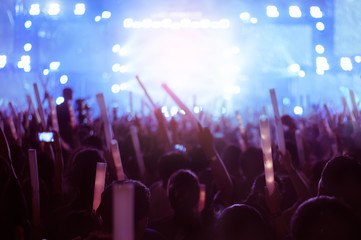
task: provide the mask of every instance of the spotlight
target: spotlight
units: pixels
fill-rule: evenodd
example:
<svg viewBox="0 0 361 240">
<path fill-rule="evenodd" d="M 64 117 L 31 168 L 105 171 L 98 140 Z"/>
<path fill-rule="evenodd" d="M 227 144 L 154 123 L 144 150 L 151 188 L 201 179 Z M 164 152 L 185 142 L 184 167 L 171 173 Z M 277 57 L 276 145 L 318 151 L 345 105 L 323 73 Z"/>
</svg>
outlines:
<svg viewBox="0 0 361 240">
<path fill-rule="evenodd" d="M 75 15 L 84 15 L 86 9 L 85 8 L 85 4 L 83 3 L 78 3 L 75 5 L 74 14 Z"/>
<path fill-rule="evenodd" d="M 250 19 L 250 14 L 248 12 L 244 12 L 240 14 L 240 18 L 241 20 L 246 21 Z"/>
<path fill-rule="evenodd" d="M 62 84 L 66 84 L 68 81 L 68 76 L 66 75 L 62 75 L 60 78 L 60 83 Z"/>
<path fill-rule="evenodd" d="M 60 66 L 60 62 L 56 61 L 55 62 L 51 62 L 49 66 L 51 71 L 52 69 L 53 71 L 58 70 L 59 66 Z"/>
<path fill-rule="evenodd" d="M 361 56 L 355 56 L 355 58 L 354 58 L 356 63 L 361 63 Z"/>
<path fill-rule="evenodd" d="M 40 13 L 40 5 L 38 4 L 31 4 L 29 12 L 30 15 L 39 15 Z"/>
<path fill-rule="evenodd" d="M 254 17 L 253 16 L 250 20 L 251 23 L 256 24 L 258 21 L 258 19 Z"/>
<path fill-rule="evenodd" d="M 329 70 L 329 65 L 326 57 L 317 57 L 316 60 L 316 65 L 318 72 L 323 72 L 327 70 Z"/>
<path fill-rule="evenodd" d="M 112 66 L 112 71 L 114 72 L 118 72 L 120 69 L 120 64 L 117 63 Z"/>
<path fill-rule="evenodd" d="M 25 65 L 24 68 L 24 72 L 30 72 L 31 70 L 31 66 L 29 65 Z"/>
<path fill-rule="evenodd" d="M 61 96 L 56 99 L 56 104 L 59 105 L 64 102 L 64 98 Z"/>
<path fill-rule="evenodd" d="M 305 78 L 306 73 L 305 75 L 305 71 L 301 70 L 298 72 L 299 77 L 303 78 L 304 76 Z"/>
<path fill-rule="evenodd" d="M 299 7 L 297 6 L 290 6 L 289 9 L 289 15 L 294 18 L 300 18 L 302 15 L 302 13 Z"/>
<path fill-rule="evenodd" d="M 7 56 L 5 55 L 0 55 L 0 68 L 4 68 L 7 62 Z"/>
<path fill-rule="evenodd" d="M 310 9 L 310 13 L 313 18 L 321 18 L 323 17 L 323 13 L 322 12 L 318 6 L 311 6 Z"/>
<path fill-rule="evenodd" d="M 120 91 L 120 85 L 118 84 L 113 84 L 111 88 L 111 91 L 116 94 L 117 93 Z"/>
<path fill-rule="evenodd" d="M 326 28 L 325 27 L 324 23 L 320 22 L 317 22 L 316 25 L 316 29 L 320 31 L 322 31 Z"/>
<path fill-rule="evenodd" d="M 343 70 L 346 71 L 351 71 L 353 68 L 351 60 L 349 57 L 342 57 L 340 60 L 340 64 Z"/>
<path fill-rule="evenodd" d="M 99 22 L 101 19 L 101 17 L 100 16 L 96 16 L 94 19 L 95 22 Z"/>
<path fill-rule="evenodd" d="M 111 12 L 109 11 L 103 11 L 102 14 L 102 18 L 107 19 L 109 19 L 111 16 Z"/>
<path fill-rule="evenodd" d="M 120 86 L 120 90 L 122 91 L 126 90 L 128 86 L 127 85 L 126 83 L 121 83 Z"/>
<path fill-rule="evenodd" d="M 21 62 L 25 63 L 23 64 L 25 65 L 29 65 L 31 60 L 29 55 L 24 55 L 22 56 L 21 57 Z"/>
<path fill-rule="evenodd" d="M 266 10 L 268 18 L 269 17 L 270 17 L 274 18 L 279 17 L 279 13 L 277 7 L 275 6 L 267 6 Z"/>
<path fill-rule="evenodd" d="M 32 22 L 29 20 L 27 20 L 24 24 L 25 28 L 27 29 L 31 27 L 32 26 Z"/>
<path fill-rule="evenodd" d="M 283 98 L 283 105 L 288 106 L 290 106 L 291 102 L 289 98 L 285 97 L 287 98 Z"/>
<path fill-rule="evenodd" d="M 112 47 L 112 51 L 115 53 L 119 51 L 120 50 L 120 46 L 121 45 L 117 44 Z"/>
<path fill-rule="evenodd" d="M 50 5 L 49 3 L 48 13 L 49 15 L 54 16 L 59 14 L 60 10 L 60 5 L 57 3 L 51 3 Z"/>
<path fill-rule="evenodd" d="M 45 76 L 49 74 L 49 70 L 48 69 L 44 69 L 43 71 L 43 75 L 45 75 Z"/>
<path fill-rule="evenodd" d="M 122 65 L 121 67 L 120 65 L 119 72 L 124 73 L 128 71 L 128 66 L 124 65 Z"/>
<path fill-rule="evenodd" d="M 319 54 L 323 54 L 324 52 L 324 47 L 321 45 L 319 44 L 315 46 L 315 51 Z"/>
<path fill-rule="evenodd" d="M 295 73 L 300 71 L 300 65 L 298 64 L 292 64 L 288 66 L 288 71 L 293 72 Z"/>
<path fill-rule="evenodd" d="M 127 50 L 126 48 L 120 48 L 118 52 L 119 55 L 122 56 L 126 55 L 128 51 Z"/>
<path fill-rule="evenodd" d="M 26 43 L 24 46 L 24 51 L 28 52 L 29 51 L 32 49 L 32 45 L 30 43 Z"/>
<path fill-rule="evenodd" d="M 303 108 L 299 106 L 295 106 L 294 109 L 294 114 L 297 115 L 302 115 L 303 113 Z"/>
</svg>

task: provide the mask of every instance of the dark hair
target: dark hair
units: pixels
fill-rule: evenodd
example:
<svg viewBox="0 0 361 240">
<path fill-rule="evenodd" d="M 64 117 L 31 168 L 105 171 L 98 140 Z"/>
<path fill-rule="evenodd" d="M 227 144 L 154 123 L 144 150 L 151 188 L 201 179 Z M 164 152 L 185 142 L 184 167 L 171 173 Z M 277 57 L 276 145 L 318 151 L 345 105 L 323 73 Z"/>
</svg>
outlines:
<svg viewBox="0 0 361 240">
<path fill-rule="evenodd" d="M 180 169 L 185 169 L 189 168 L 189 161 L 185 154 L 184 154 L 180 152 L 172 152 L 164 155 L 160 158 L 158 168 L 159 174 L 164 184 L 168 182 L 169 177 L 175 172 Z"/>
<path fill-rule="evenodd" d="M 294 214 L 291 221 L 291 235 L 293 240 L 314 239 L 345 239 L 352 240 L 361 239 L 360 222 L 359 220 L 348 207 L 335 198 L 326 196 L 322 196 L 318 197 L 312 198 L 300 205 Z"/>
<path fill-rule="evenodd" d="M 63 96 L 65 100 L 71 100 L 73 96 L 73 90 L 70 88 L 64 88 L 63 91 Z"/>
</svg>

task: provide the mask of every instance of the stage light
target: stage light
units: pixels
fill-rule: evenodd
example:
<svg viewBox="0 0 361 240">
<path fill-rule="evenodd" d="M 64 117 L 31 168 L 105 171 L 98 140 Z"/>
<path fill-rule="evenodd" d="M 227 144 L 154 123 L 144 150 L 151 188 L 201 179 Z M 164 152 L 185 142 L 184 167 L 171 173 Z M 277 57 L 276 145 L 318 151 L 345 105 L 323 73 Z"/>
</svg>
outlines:
<svg viewBox="0 0 361 240">
<path fill-rule="evenodd" d="M 128 66 L 124 65 L 122 65 L 121 67 L 120 65 L 119 72 L 124 73 L 128 71 Z"/>
<path fill-rule="evenodd" d="M 101 19 L 101 17 L 100 16 L 96 16 L 94 19 L 95 22 L 99 22 Z"/>
<path fill-rule="evenodd" d="M 178 112 L 178 107 L 174 106 L 172 106 L 170 111 L 171 115 L 171 116 L 175 116 Z"/>
<path fill-rule="evenodd" d="M 24 68 L 24 72 L 30 72 L 31 70 L 31 66 L 29 65 L 25 65 Z"/>
<path fill-rule="evenodd" d="M 123 91 L 127 89 L 128 87 L 126 83 L 121 83 L 120 86 L 120 90 Z"/>
<path fill-rule="evenodd" d="M 162 113 L 166 113 L 167 111 L 167 106 L 162 106 L 161 111 Z"/>
<path fill-rule="evenodd" d="M 112 69 L 113 72 L 118 72 L 120 69 L 120 64 L 116 63 L 117 64 L 113 64 Z"/>
<path fill-rule="evenodd" d="M 62 84 L 66 84 L 68 81 L 68 76 L 66 75 L 62 75 L 60 78 L 60 83 Z"/>
<path fill-rule="evenodd" d="M 109 11 L 103 11 L 102 14 L 102 18 L 107 19 L 109 19 L 111 16 L 111 12 Z"/>
<path fill-rule="evenodd" d="M 254 17 L 253 16 L 250 20 L 251 23 L 256 24 L 258 21 L 258 19 Z"/>
<path fill-rule="evenodd" d="M 324 70 L 317 68 L 316 71 L 317 74 L 320 75 L 324 75 Z"/>
<path fill-rule="evenodd" d="M 49 70 L 48 69 L 44 69 L 43 71 L 43 75 L 47 76 L 49 74 Z"/>
<path fill-rule="evenodd" d="M 269 17 L 274 18 L 279 17 L 279 13 L 277 7 L 275 6 L 267 6 L 266 10 L 268 18 Z"/>
<path fill-rule="evenodd" d="M 233 89 L 233 93 L 235 94 L 239 94 L 241 90 L 239 86 L 234 86 Z"/>
<path fill-rule="evenodd" d="M 17 67 L 20 68 L 24 68 L 25 65 L 24 62 L 20 61 L 17 62 Z"/>
<path fill-rule="evenodd" d="M 344 71 L 351 71 L 353 68 L 351 60 L 349 57 L 342 57 L 340 60 L 340 65 Z"/>
<path fill-rule="evenodd" d="M 52 16 L 58 15 L 60 11 L 60 5 L 57 3 L 50 3 L 48 9 L 48 14 Z"/>
<path fill-rule="evenodd" d="M 7 56 L 5 55 L 0 55 L 0 68 L 4 68 L 7 63 Z"/>
<path fill-rule="evenodd" d="M 244 12 L 240 14 L 240 18 L 241 20 L 246 21 L 250 19 L 250 14 L 248 12 Z"/>
<path fill-rule="evenodd" d="M 294 109 L 294 114 L 297 115 L 302 115 L 303 113 L 303 108 L 299 106 L 295 106 Z"/>
<path fill-rule="evenodd" d="M 240 51 L 239 47 L 235 46 L 231 48 L 233 49 L 231 50 L 233 54 L 238 54 Z"/>
<path fill-rule="evenodd" d="M 322 57 L 317 57 L 316 59 L 316 63 L 317 69 L 319 69 L 323 71 L 329 70 L 329 65 L 327 59 L 328 58 Z"/>
<path fill-rule="evenodd" d="M 282 103 L 283 101 L 283 105 L 288 106 L 290 106 L 291 102 L 289 98 L 286 97 L 285 99 L 284 97 Z"/>
<path fill-rule="evenodd" d="M 31 27 L 32 26 L 32 22 L 29 20 L 27 20 L 24 24 L 25 28 L 27 29 Z"/>
<path fill-rule="evenodd" d="M 361 63 L 361 56 L 355 56 L 355 58 L 354 58 L 356 63 Z"/>
<path fill-rule="evenodd" d="M 120 48 L 118 52 L 119 55 L 121 56 L 125 56 L 127 53 L 127 49 L 125 48 Z"/>
<path fill-rule="evenodd" d="M 305 75 L 305 71 L 301 70 L 298 72 L 299 77 L 303 78 L 304 76 L 305 78 L 306 73 Z"/>
<path fill-rule="evenodd" d="M 84 15 L 86 9 L 85 8 L 85 4 L 83 3 L 78 3 L 75 5 L 74 14 L 77 15 Z"/>
<path fill-rule="evenodd" d="M 321 18 L 323 17 L 323 13 L 322 12 L 318 6 L 311 6 L 310 9 L 310 13 L 313 18 Z"/>
<path fill-rule="evenodd" d="M 38 4 L 31 4 L 29 12 L 30 15 L 39 15 L 40 13 L 40 5 Z"/>
<path fill-rule="evenodd" d="M 197 106 L 195 106 L 193 110 L 195 114 L 198 114 L 200 112 L 200 108 Z"/>
<path fill-rule="evenodd" d="M 290 6 L 289 9 L 289 15 L 294 18 L 300 18 L 302 15 L 302 13 L 299 7 L 297 6 Z"/>
<path fill-rule="evenodd" d="M 288 71 L 293 72 L 295 73 L 300 71 L 300 65 L 298 64 L 292 64 L 288 66 Z"/>
<path fill-rule="evenodd" d="M 131 28 L 133 23 L 133 19 L 131 18 L 127 18 L 123 20 L 123 27 L 126 28 Z"/>
<path fill-rule="evenodd" d="M 59 66 L 60 66 L 60 62 L 56 61 L 55 62 L 51 62 L 49 66 L 51 71 L 52 69 L 53 71 L 58 70 Z"/>
<path fill-rule="evenodd" d="M 325 27 L 324 23 L 320 22 L 317 22 L 316 25 L 316 29 L 320 31 L 322 31 L 326 28 Z"/>
<path fill-rule="evenodd" d="M 61 96 L 56 99 L 56 104 L 59 105 L 64 102 L 64 98 Z"/>
<path fill-rule="evenodd" d="M 114 46 L 113 44 L 112 51 L 114 53 L 115 53 L 119 51 L 120 49 L 120 45 L 119 44 L 115 44 Z"/>
<path fill-rule="evenodd" d="M 319 44 L 315 46 L 315 51 L 319 54 L 323 54 L 324 52 L 324 47 L 321 45 Z"/>
<path fill-rule="evenodd" d="M 21 62 L 25 63 L 23 64 L 25 65 L 29 65 L 31 60 L 29 55 L 24 55 L 22 56 L 21 57 Z"/>
<path fill-rule="evenodd" d="M 24 46 L 24 51 L 28 52 L 29 51 L 32 49 L 32 45 L 30 43 L 26 43 Z"/>
<path fill-rule="evenodd" d="M 119 84 L 113 84 L 111 88 L 111 91 L 116 94 L 117 93 L 120 91 L 120 87 Z"/>
</svg>

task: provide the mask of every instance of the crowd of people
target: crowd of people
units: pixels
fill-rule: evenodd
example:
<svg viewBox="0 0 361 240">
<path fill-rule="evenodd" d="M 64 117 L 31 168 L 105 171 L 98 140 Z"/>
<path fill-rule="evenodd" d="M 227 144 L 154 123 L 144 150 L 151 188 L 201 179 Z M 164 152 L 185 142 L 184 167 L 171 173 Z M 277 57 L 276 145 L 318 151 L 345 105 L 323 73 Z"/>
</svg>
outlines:
<svg viewBox="0 0 361 240">
<path fill-rule="evenodd" d="M 39 121 L 37 110 L 30 105 L 27 111 L 9 114 L 1 113 L 2 130 L 0 136 L 0 213 L 1 239 L 52 239 L 56 240 L 75 239 L 112 239 L 114 226 L 113 221 L 113 207 L 116 203 L 112 197 L 114 186 L 132 185 L 134 189 L 134 240 L 203 240 L 279 240 L 334 239 L 361 240 L 361 128 L 357 110 L 338 112 L 334 110 L 328 115 L 323 108 L 315 109 L 304 117 L 281 116 L 287 153 L 279 151 L 274 123 L 270 121 L 275 182 L 275 189 L 271 193 L 266 186 L 263 157 L 258 122 L 249 122 L 240 128 L 235 115 L 223 116 L 218 119 L 212 118 L 211 113 L 201 112 L 195 116 L 199 122 L 198 126 L 188 115 L 178 114 L 168 121 L 159 109 L 144 115 L 139 114 L 119 116 L 113 111 L 110 123 L 114 138 L 118 143 L 125 179 L 119 180 L 112 153 L 107 146 L 105 132 L 107 123 L 101 118 L 92 119 L 85 113 L 88 109 L 81 101 L 72 113 L 72 89 L 66 88 L 63 92 L 65 101 L 56 107 L 59 133 L 54 128 L 50 109 L 45 125 Z M 28 153 L 28 149 L 36 149 L 40 195 L 40 217 L 36 219 Z M 99 207 L 93 210 L 93 203 L 96 168 L 99 162 L 107 163 L 105 187 Z M 131 127 L 136 127 L 145 171 L 141 171 L 131 132 Z M 38 132 L 50 131 L 55 134 L 52 142 L 39 141 Z M 296 132 L 301 135 L 303 150 L 302 155 L 296 140 Z"/>
</svg>

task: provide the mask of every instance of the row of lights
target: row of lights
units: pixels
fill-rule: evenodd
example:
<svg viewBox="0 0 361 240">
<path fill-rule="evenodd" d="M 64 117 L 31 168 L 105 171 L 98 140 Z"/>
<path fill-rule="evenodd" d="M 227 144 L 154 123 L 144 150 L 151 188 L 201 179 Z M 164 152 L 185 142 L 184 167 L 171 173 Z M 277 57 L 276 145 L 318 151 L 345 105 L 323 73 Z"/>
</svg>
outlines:
<svg viewBox="0 0 361 240">
<path fill-rule="evenodd" d="M 150 28 L 157 29 L 161 28 L 178 29 L 206 29 L 210 28 L 217 29 L 225 29 L 229 28 L 230 24 L 229 19 L 221 19 L 216 21 L 212 21 L 209 19 L 202 19 L 198 21 L 187 19 L 182 19 L 179 21 L 174 21 L 169 18 L 167 18 L 160 20 L 145 19 L 141 21 L 137 21 L 130 18 L 126 18 L 123 22 L 123 28 L 133 28 L 138 29 L 143 28 L 147 29 Z"/>
<path fill-rule="evenodd" d="M 44 12 L 51 16 L 55 16 L 59 14 L 61 9 L 59 4 L 57 3 L 49 3 L 47 7 Z M 74 15 L 84 15 L 86 10 L 85 4 L 83 3 L 76 3 L 74 9 Z M 29 14 L 34 16 L 35 15 L 39 15 L 41 12 L 40 4 L 34 3 L 36 4 L 31 4 L 29 11 Z"/>
<path fill-rule="evenodd" d="M 298 6 L 294 5 L 293 6 L 289 6 L 289 16 L 293 18 L 298 18 L 302 17 L 302 12 L 300 8 Z M 275 18 L 279 17 L 280 15 L 277 7 L 273 5 L 271 5 L 266 7 L 266 13 L 268 17 Z M 321 18 L 323 17 L 323 13 L 318 6 L 311 6 L 310 9 L 310 15 L 314 18 Z"/>
</svg>

